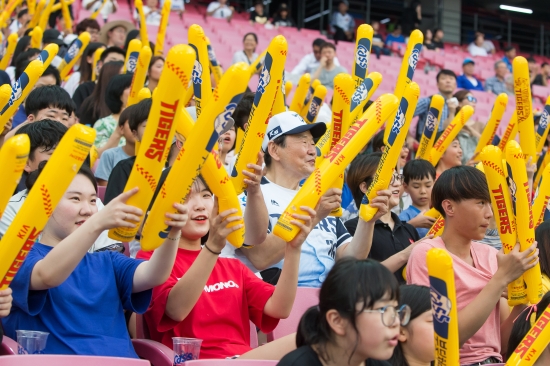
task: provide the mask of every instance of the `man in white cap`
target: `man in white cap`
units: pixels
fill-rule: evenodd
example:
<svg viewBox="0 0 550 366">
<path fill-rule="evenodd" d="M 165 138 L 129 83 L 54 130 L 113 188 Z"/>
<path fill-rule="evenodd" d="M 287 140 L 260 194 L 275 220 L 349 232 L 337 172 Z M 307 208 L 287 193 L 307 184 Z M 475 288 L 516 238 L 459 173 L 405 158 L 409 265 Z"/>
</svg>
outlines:
<svg viewBox="0 0 550 366">
<path fill-rule="evenodd" d="M 288 111 L 278 114 L 270 119 L 262 147 L 267 172 L 261 183 L 261 189 L 270 219 L 268 232 L 272 230 L 278 219 L 297 194 L 303 180 L 313 173 L 317 156 L 316 141 L 326 132 L 326 125 L 322 122 L 307 124 L 297 113 Z M 336 217 L 329 217 L 330 212 L 340 206 L 342 190 L 331 188 L 320 200 L 316 209 L 315 226 L 302 246 L 298 282 L 299 286 L 320 287 L 337 258 L 348 256 L 365 259 L 370 251 L 374 224 L 378 217 L 388 211 L 389 191 L 383 191 L 370 203 L 379 208 L 379 212 L 369 223 L 361 220 L 355 238 L 351 237 L 340 219 Z M 273 267 L 281 269 L 286 243 L 281 239 L 269 232 L 266 241 L 254 247 L 235 251 L 234 256 L 240 259 L 255 272 Z M 277 270 L 272 270 L 275 279 L 269 279 L 264 271 L 264 281 L 273 282 L 277 280 Z M 226 246 L 224 252 L 225 256 L 231 256 L 232 247 Z M 246 195 L 240 195 L 241 203 L 246 206 Z"/>
</svg>

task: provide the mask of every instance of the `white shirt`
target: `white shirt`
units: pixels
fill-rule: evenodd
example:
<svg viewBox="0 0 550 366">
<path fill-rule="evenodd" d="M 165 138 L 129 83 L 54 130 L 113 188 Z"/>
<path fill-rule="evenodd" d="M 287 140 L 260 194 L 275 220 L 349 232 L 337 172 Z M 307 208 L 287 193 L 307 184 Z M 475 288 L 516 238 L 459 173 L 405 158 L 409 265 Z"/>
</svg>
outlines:
<svg viewBox="0 0 550 366">
<path fill-rule="evenodd" d="M 468 49 L 469 53 L 473 56 L 488 56 L 487 50 L 485 48 L 481 47 L 478 46 L 473 43 L 471 43 L 468 47 Z"/>
<path fill-rule="evenodd" d="M 227 5 L 221 6 L 219 2 L 215 1 L 213 1 L 208 5 L 207 9 L 207 13 L 214 11 L 212 15 L 213 18 L 228 18 L 232 15 L 232 11 Z"/>
<path fill-rule="evenodd" d="M 184 0 L 172 0 L 171 3 L 171 10 L 180 11 L 184 11 L 185 9 L 185 7 Z M 165 1 L 163 0 L 159 3 L 161 4 L 160 7 L 162 8 L 164 4 Z"/>
<path fill-rule="evenodd" d="M 28 190 L 25 189 L 11 197 L 5 210 L 0 221 L 0 238 L 4 236 L 8 228 L 13 221 L 16 215 L 19 211 L 28 195 Z M 113 240 L 108 237 L 108 231 L 103 231 L 97 239 L 89 250 L 91 252 L 114 244 L 118 242 L 118 241 Z M 104 209 L 104 205 L 98 197 L 96 203 L 98 210 Z"/>
<path fill-rule="evenodd" d="M 143 11 L 145 15 L 145 21 L 147 25 L 151 25 L 158 26 L 160 25 L 161 18 L 161 14 L 160 11 L 152 11 L 150 10 L 152 9 L 145 5 L 143 5 Z M 134 19 L 139 22 L 140 20 L 137 10 L 134 10 Z"/>
<path fill-rule="evenodd" d="M 106 2 L 105 7 L 104 5 L 100 12 L 101 15 L 104 19 L 108 17 L 112 13 L 116 12 L 117 6 L 118 8 L 117 0 L 111 0 Z M 89 10 L 89 11 L 94 12 L 102 6 L 103 2 L 104 1 L 96 1 Z M 85 9 L 89 4 L 94 2 L 96 0 L 83 0 L 82 4 Z"/>
<path fill-rule="evenodd" d="M 63 87 L 68 93 L 71 97 L 72 98 L 76 89 L 80 84 L 80 72 L 73 72 L 67 81 L 63 86 Z"/>
<path fill-rule="evenodd" d="M 290 74 L 302 75 L 306 73 L 310 73 L 311 74 L 315 72 L 319 67 L 320 63 L 315 57 L 313 53 L 305 55 L 295 67 Z M 340 64 L 337 57 L 333 58 L 333 62 L 336 66 L 340 66 Z"/>
<path fill-rule="evenodd" d="M 19 32 L 18 31 L 22 26 L 22 24 L 16 19 L 15 18 L 11 24 L 10 24 L 9 28 L 10 34 L 15 33 Z"/>
<path fill-rule="evenodd" d="M 234 53 L 232 61 L 232 65 L 233 64 L 240 62 L 244 62 L 249 65 L 251 65 L 258 58 L 258 54 L 257 53 L 253 53 L 252 58 L 248 60 L 248 56 L 242 50 Z"/>
</svg>

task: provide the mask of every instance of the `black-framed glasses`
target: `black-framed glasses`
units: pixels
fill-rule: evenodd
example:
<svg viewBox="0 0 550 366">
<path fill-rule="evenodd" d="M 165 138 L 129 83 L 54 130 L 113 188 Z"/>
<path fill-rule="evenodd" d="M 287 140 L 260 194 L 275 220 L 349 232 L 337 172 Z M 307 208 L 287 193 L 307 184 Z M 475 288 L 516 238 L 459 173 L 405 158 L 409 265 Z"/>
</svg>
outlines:
<svg viewBox="0 0 550 366">
<path fill-rule="evenodd" d="M 475 103 L 477 103 L 477 99 L 474 96 L 469 95 L 465 98 L 470 102 Z"/>
<path fill-rule="evenodd" d="M 390 185 L 392 185 L 396 183 L 398 181 L 401 183 L 399 184 L 403 184 L 404 180 L 404 175 L 402 174 L 398 174 L 394 173 L 392 176 L 390 183 Z"/>
<path fill-rule="evenodd" d="M 399 315 L 399 322 L 401 326 L 405 326 L 409 323 L 411 312 L 411 308 L 407 305 L 403 305 L 399 308 L 389 305 L 378 309 L 371 309 L 363 310 L 363 312 L 371 313 L 375 313 L 377 312 L 381 314 L 381 319 L 384 326 L 389 327 L 393 326 L 395 324 L 395 320 Z"/>
</svg>

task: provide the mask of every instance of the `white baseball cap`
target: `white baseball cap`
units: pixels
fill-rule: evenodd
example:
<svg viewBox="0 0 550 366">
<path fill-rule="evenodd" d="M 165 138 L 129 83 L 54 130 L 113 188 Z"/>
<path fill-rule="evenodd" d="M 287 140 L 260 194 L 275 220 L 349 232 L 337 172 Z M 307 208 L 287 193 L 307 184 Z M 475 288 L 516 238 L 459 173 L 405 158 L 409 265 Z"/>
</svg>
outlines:
<svg viewBox="0 0 550 366">
<path fill-rule="evenodd" d="M 325 122 L 318 122 L 310 124 L 307 124 L 301 116 L 295 112 L 291 111 L 286 111 L 273 116 L 269 121 L 268 125 L 262 146 L 264 153 L 267 149 L 269 141 L 271 141 L 283 135 L 291 135 L 300 133 L 309 130 L 314 138 L 315 139 L 319 139 L 325 133 L 327 128 Z"/>
</svg>

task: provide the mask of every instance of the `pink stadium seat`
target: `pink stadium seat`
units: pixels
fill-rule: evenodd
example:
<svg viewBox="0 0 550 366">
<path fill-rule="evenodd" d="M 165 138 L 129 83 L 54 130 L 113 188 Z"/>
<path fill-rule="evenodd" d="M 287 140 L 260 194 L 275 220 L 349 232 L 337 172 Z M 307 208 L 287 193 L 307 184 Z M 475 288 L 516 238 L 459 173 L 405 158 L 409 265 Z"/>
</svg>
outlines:
<svg viewBox="0 0 550 366">
<path fill-rule="evenodd" d="M 2 340 L 2 342 L 0 346 L 0 356 L 13 355 L 17 355 L 18 346 L 17 342 L 10 338 L 6 336 L 4 336 Z"/>
<path fill-rule="evenodd" d="M 185 365 L 194 366 L 241 366 L 239 365 L 248 366 L 273 366 L 278 364 L 279 360 L 257 360 L 235 359 L 207 359 L 205 360 L 194 360 L 185 362 Z"/>
<path fill-rule="evenodd" d="M 174 361 L 174 355 L 172 349 L 160 343 L 151 340 L 143 339 L 133 339 L 132 344 L 138 356 L 142 359 L 148 360 L 152 365 L 157 366 L 172 366 Z"/>
<path fill-rule="evenodd" d="M 534 98 L 538 98 L 541 102 L 545 103 L 545 102 L 547 98 L 550 94 L 550 88 L 538 85 L 532 85 L 532 95 Z"/>
<path fill-rule="evenodd" d="M 278 325 L 271 333 L 267 334 L 267 339 L 269 343 L 274 340 L 293 333 L 297 331 L 298 325 L 302 316 L 309 308 L 318 304 L 319 288 L 298 287 L 296 296 L 290 316 L 286 319 L 281 319 Z"/>
<path fill-rule="evenodd" d="M 97 187 L 98 189 L 97 196 L 99 197 L 102 202 L 104 199 L 106 188 L 106 186 L 99 186 Z"/>
<path fill-rule="evenodd" d="M 19 355 L 11 355 L 9 356 L 3 356 L 0 362 L 2 366 L 33 366 L 37 365 L 46 366 L 72 366 L 76 365 L 83 366 L 95 366 L 99 365 L 104 366 L 148 366 L 150 365 L 149 361 L 136 359 L 113 357 L 84 356 L 66 355 L 27 355 L 23 356 Z"/>
</svg>

